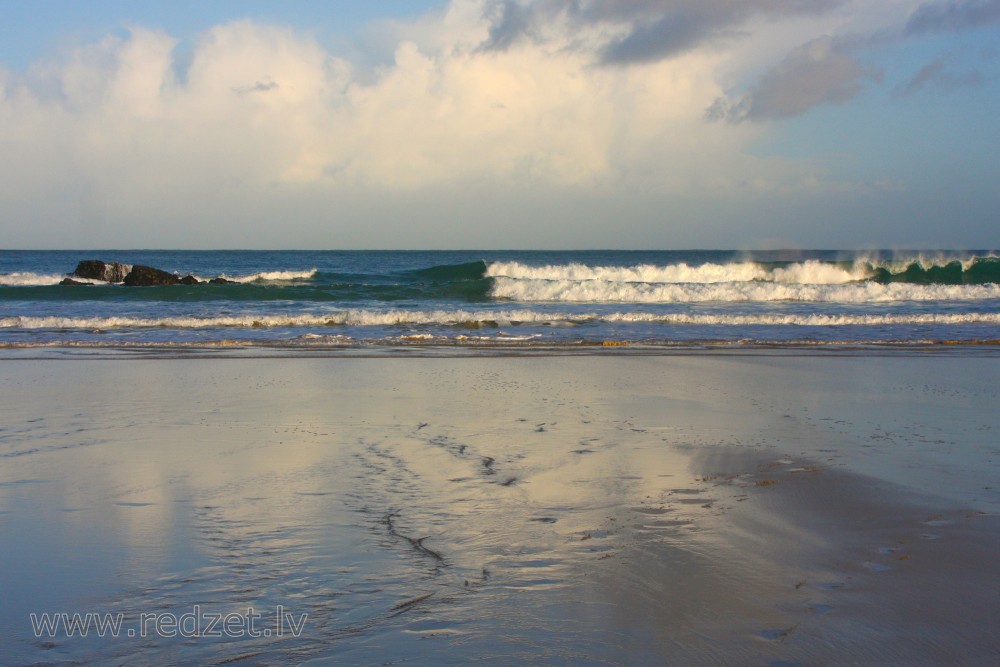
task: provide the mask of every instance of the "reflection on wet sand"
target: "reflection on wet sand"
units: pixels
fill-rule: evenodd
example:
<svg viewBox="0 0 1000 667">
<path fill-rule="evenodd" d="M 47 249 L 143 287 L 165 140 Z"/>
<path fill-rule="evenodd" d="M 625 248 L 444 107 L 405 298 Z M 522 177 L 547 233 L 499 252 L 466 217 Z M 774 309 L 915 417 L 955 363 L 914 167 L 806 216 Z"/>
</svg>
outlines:
<svg viewBox="0 0 1000 667">
<path fill-rule="evenodd" d="M 989 628 L 995 613 L 997 521 L 996 471 L 994 394 L 984 360 L 911 358 L 556 358 L 528 359 L 306 359 L 5 362 L 0 481 L 1 581 L 5 600 L 0 655 L 15 662 L 378 663 L 405 661 L 582 664 L 663 663 L 812 664 L 825 661 L 945 661 L 959 649 L 972 661 L 998 650 Z M 301 633 L 248 637 L 33 637 L 29 613 L 79 611 L 122 612 L 128 629 L 145 613 L 185 614 L 195 608 L 220 615 L 260 610 L 268 623 L 278 607 L 306 620 Z M 886 375 L 895 381 L 893 400 L 871 407 Z"/>
</svg>

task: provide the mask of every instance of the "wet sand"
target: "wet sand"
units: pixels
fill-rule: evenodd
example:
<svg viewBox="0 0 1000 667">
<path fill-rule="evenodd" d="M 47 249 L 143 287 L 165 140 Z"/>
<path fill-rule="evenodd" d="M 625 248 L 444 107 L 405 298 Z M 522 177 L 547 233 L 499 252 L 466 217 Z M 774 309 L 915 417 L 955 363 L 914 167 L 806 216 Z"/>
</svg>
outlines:
<svg viewBox="0 0 1000 667">
<path fill-rule="evenodd" d="M 812 356 L 808 355 L 310 359 L 0 359 L 0 564 L 0 663 L 124 662 L 143 664 L 366 664 L 435 663 L 823 665 L 827 664 L 990 665 L 1000 653 L 1000 519 L 998 359 L 958 353 L 939 356 L 901 353 L 884 356 Z M 141 614 L 232 613 L 251 607 L 267 617 L 280 605 L 305 621 L 299 636 L 34 636 L 28 615 L 46 612 L 121 612 L 127 631 Z"/>
</svg>

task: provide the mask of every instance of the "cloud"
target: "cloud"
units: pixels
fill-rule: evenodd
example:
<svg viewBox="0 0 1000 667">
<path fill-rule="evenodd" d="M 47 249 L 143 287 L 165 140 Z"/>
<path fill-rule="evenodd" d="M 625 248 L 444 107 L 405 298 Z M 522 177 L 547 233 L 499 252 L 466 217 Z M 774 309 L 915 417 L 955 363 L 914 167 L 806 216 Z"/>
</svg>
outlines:
<svg viewBox="0 0 1000 667">
<path fill-rule="evenodd" d="M 488 39 L 482 46 L 488 50 L 504 50 L 524 40 L 545 41 L 548 26 L 560 21 L 575 31 L 597 31 L 601 37 L 595 48 L 597 61 L 607 65 L 625 65 L 654 62 L 682 54 L 718 40 L 736 36 L 741 26 L 754 19 L 779 20 L 802 15 L 818 15 L 842 4 L 846 0 L 745 0 L 741 2 L 726 0 L 542 0 L 525 4 L 516 0 L 501 0 L 493 4 L 489 13 L 492 22 Z"/>
<path fill-rule="evenodd" d="M 794 49 L 776 66 L 764 74 L 748 92 L 734 99 L 723 97 L 717 99 L 705 112 L 708 120 L 725 120 L 736 122 L 796 116 L 822 104 L 839 104 L 850 100 L 862 92 L 864 79 L 881 80 L 881 72 L 864 66 L 851 54 L 849 45 L 830 36 L 821 36 Z"/>
<path fill-rule="evenodd" d="M 262 82 L 264 81 L 258 81 L 251 85 L 238 86 L 233 88 L 234 92 L 242 95 L 254 93 L 265 93 L 278 87 L 277 83 L 273 81 Z"/>
<path fill-rule="evenodd" d="M 900 23 L 892 24 L 892 12 L 882 12 L 883 24 L 874 21 L 863 31 L 857 32 L 858 22 L 851 31 L 817 37 L 787 53 L 781 62 L 764 73 L 744 93 L 719 97 L 706 109 L 705 118 L 711 121 L 725 120 L 734 123 L 793 117 L 821 105 L 845 103 L 860 95 L 866 81 L 881 83 L 883 74 L 879 68 L 865 65 L 860 56 L 867 50 L 891 47 L 917 35 L 936 32 L 969 30 L 1000 22 L 1000 0 L 948 0 L 918 4 Z M 960 73 L 946 69 L 943 60 L 928 64 L 904 86 L 897 90 L 896 94 L 910 94 L 931 85 L 945 90 L 980 84 L 988 78 L 975 69 Z M 904 4 L 895 11 L 907 9 Z"/>
<path fill-rule="evenodd" d="M 1000 22 L 1000 0 L 946 0 L 921 4 L 911 15 L 904 29 L 908 35 L 948 31 L 960 31 L 980 28 L 990 24 Z"/>
<path fill-rule="evenodd" d="M 506 0 L 495 5 L 490 11 L 493 15 L 492 24 L 489 29 L 488 40 L 481 46 L 486 50 L 507 50 L 523 37 L 529 33 L 536 18 L 532 9 L 511 0 Z"/>
<path fill-rule="evenodd" d="M 723 38 L 732 38 L 738 35 L 740 27 L 753 19 L 787 19 L 800 14 L 821 14 L 842 3 L 837 0 L 820 0 L 814 3 L 795 0 L 752 0 L 736 3 L 719 0 L 692 2 L 682 0 L 677 2 L 655 3 L 643 3 L 657 8 L 658 12 L 633 20 L 626 35 L 610 44 L 604 51 L 602 61 L 607 64 L 627 64 L 652 61 L 676 55 Z"/>
<path fill-rule="evenodd" d="M 724 27 L 728 27 L 729 21 L 719 22 L 709 13 L 702 11 L 680 11 L 649 22 L 640 22 L 631 26 L 626 36 L 609 44 L 602 54 L 602 61 L 607 64 L 627 64 L 654 61 L 679 54 L 694 48 L 711 37 L 717 35 Z"/>
<path fill-rule="evenodd" d="M 898 91 L 899 94 L 908 95 L 930 86 L 946 90 L 952 90 L 964 87 L 980 85 L 988 79 L 978 70 L 971 70 L 963 72 L 949 71 L 945 58 L 938 58 L 924 66 L 909 82 Z"/>
<path fill-rule="evenodd" d="M 595 68 L 587 53 L 528 43 L 501 52 L 476 49 L 489 26 L 481 11 L 441 17 L 442 31 L 455 35 L 431 48 L 403 39 L 389 62 L 369 77 L 356 77 L 353 64 L 328 52 L 310 36 L 244 20 L 215 26 L 200 36 L 189 51 L 187 69 L 178 77 L 174 36 L 133 25 L 130 32 L 41 63 L 23 74 L 0 77 L 0 209 L 29 211 L 39 200 L 92 217 L 145 217 L 154 209 L 166 216 L 178 209 L 242 210 L 268 198 L 303 192 L 337 203 L 366 192 L 413 192 L 445 187 L 516 191 L 584 189 L 691 192 L 739 180 L 743 171 L 769 172 L 741 152 L 753 129 L 720 133 L 704 126 L 700 111 L 722 92 L 713 75 L 719 56 L 694 53 L 636 68 Z M 785 178 L 780 167 L 773 178 Z"/>
</svg>

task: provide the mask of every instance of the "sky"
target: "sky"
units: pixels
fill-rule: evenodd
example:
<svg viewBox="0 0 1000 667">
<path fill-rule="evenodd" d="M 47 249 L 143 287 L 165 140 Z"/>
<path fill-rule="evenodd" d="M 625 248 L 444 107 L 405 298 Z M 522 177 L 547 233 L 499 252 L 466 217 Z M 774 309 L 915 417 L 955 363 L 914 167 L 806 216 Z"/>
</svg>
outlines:
<svg viewBox="0 0 1000 667">
<path fill-rule="evenodd" d="M 458 0 L 149 2 L 52 0 L 0 0 L 0 247 L 5 248 L 905 248 L 991 248 L 1000 245 L 1000 0 Z"/>
</svg>

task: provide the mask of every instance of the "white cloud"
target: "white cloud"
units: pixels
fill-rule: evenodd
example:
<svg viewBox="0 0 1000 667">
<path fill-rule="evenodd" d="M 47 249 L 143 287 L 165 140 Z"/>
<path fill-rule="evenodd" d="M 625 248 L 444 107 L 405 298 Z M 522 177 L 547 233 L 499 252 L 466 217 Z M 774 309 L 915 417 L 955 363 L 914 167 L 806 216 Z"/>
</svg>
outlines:
<svg viewBox="0 0 1000 667">
<path fill-rule="evenodd" d="M 6 152 L 7 164 L 38 152 L 58 154 L 109 188 L 172 188 L 203 183 L 265 187 L 294 184 L 414 188 L 448 182 L 526 183 L 590 187 L 636 170 L 664 167 L 680 152 L 692 166 L 689 153 L 715 130 L 701 127 L 700 112 L 720 91 L 712 76 L 718 55 L 693 53 L 672 60 L 624 70 L 595 67 L 588 54 L 552 45 L 525 44 L 497 53 L 476 48 L 488 29 L 482 13 L 467 11 L 471 3 L 456 3 L 456 9 L 441 17 L 441 31 L 450 36 L 430 50 L 406 39 L 397 44 L 393 63 L 378 70 L 372 82 L 353 78 L 351 64 L 330 54 L 309 37 L 287 30 L 244 21 L 217 26 L 200 38 L 182 83 L 174 76 L 173 37 L 134 26 L 126 38 L 111 38 L 27 73 L 19 82 L 6 77 L 3 140 L 16 150 Z M 417 30 L 428 44 L 426 23 Z"/>
<path fill-rule="evenodd" d="M 378 23 L 379 44 L 392 43 L 392 60 L 373 70 L 329 52 L 313 36 L 245 20 L 215 26 L 197 39 L 179 77 L 175 37 L 141 27 L 36 64 L 23 73 L 0 73 L 0 225 L 18 225 L 27 220 L 49 227 L 54 240 L 76 221 L 92 230 L 104 224 L 110 238 L 128 222 L 169 222 L 210 241 L 196 221 L 238 222 L 251 231 L 282 215 L 301 220 L 304 229 L 321 225 L 323 220 L 352 218 L 359 229 L 370 225 L 365 216 L 390 198 L 414 201 L 454 197 L 472 208 L 475 192 L 493 201 L 520 196 L 524 202 L 582 195 L 620 202 L 605 208 L 626 210 L 632 198 L 684 197 L 686 202 L 743 194 L 813 192 L 824 187 L 822 170 L 816 166 L 751 156 L 746 147 L 764 131 L 759 124 L 706 124 L 703 111 L 726 94 L 727 81 L 756 78 L 762 60 L 770 67 L 781 61 L 759 55 L 785 53 L 848 20 L 854 29 L 861 13 L 828 1 L 816 15 L 802 2 L 756 2 L 754 11 L 724 12 L 725 3 L 713 3 L 712 25 L 659 58 L 646 54 L 624 66 L 607 66 L 608 49 L 639 30 L 641 15 L 656 3 L 635 2 L 639 18 L 584 21 L 558 10 L 532 28 L 535 38 L 510 40 L 501 48 L 484 48 L 497 21 L 496 4 L 487 0 L 455 0 L 448 7 L 407 23 Z M 837 84 L 799 99 L 785 95 L 788 88 L 759 86 L 753 90 L 756 105 L 770 99 L 767 117 L 851 96 L 863 71 L 849 55 L 816 40 L 806 53 Z M 754 41 L 754 20 L 767 21 L 767 43 Z M 793 29 L 780 30 L 782 10 L 787 5 Z M 696 12 L 697 3 L 683 3 L 677 7 Z M 380 236 L 359 243 L 378 244 Z"/>
</svg>

